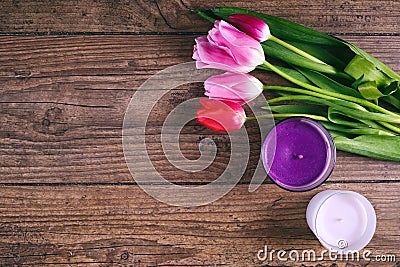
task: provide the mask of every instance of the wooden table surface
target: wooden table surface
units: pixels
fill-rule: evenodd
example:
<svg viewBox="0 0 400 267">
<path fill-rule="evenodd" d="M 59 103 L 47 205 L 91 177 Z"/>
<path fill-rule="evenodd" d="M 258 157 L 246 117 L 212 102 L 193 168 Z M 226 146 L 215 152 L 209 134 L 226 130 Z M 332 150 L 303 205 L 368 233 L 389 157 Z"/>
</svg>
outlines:
<svg viewBox="0 0 400 267">
<path fill-rule="evenodd" d="M 257 132 L 250 135 L 255 145 L 248 170 L 238 185 L 224 197 L 208 205 L 192 208 L 176 207 L 161 203 L 148 195 L 136 184 L 125 162 L 121 139 L 124 114 L 128 104 L 136 89 L 153 74 L 175 64 L 191 61 L 194 38 L 205 33 L 211 25 L 187 10 L 223 5 L 232 5 L 283 17 L 352 42 L 371 53 L 398 72 L 400 67 L 400 0 L 342 0 L 320 1 L 279 0 L 239 1 L 172 0 L 136 1 L 89 0 L 73 1 L 40 1 L 2 0 L 0 6 L 0 266 L 172 266 L 400 266 L 400 164 L 369 159 L 339 152 L 335 169 L 328 181 L 314 191 L 293 193 L 282 190 L 267 179 L 257 191 L 248 193 L 252 167 L 259 156 L 260 142 Z M 378 221 L 375 235 L 367 247 L 374 256 L 387 256 L 387 262 L 341 260 L 299 261 L 257 260 L 257 252 L 265 247 L 276 250 L 314 250 L 318 253 L 324 250 L 307 226 L 305 212 L 309 200 L 317 193 L 327 189 L 340 189 L 357 191 L 367 197 L 375 207 Z M 228 139 L 193 123 L 182 133 L 184 153 L 198 155 L 198 141 L 206 137 L 214 138 L 220 152 L 215 166 L 197 174 L 190 175 L 171 169 L 166 158 L 154 157 L 152 163 L 174 181 L 182 185 L 204 184 L 215 178 L 223 169 L 229 157 Z M 160 155 L 160 129 L 167 113 L 178 101 L 203 95 L 202 87 L 178 89 L 161 99 L 147 126 L 149 154 Z"/>
</svg>

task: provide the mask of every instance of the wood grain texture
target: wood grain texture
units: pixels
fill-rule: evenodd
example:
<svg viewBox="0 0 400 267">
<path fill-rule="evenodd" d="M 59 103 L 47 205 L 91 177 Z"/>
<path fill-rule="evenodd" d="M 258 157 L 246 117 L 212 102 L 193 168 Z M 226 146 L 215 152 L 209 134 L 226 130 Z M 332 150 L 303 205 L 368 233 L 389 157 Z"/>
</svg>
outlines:
<svg viewBox="0 0 400 267">
<path fill-rule="evenodd" d="M 1 37 L 2 49 L 0 53 L 0 78 L 3 86 L 0 90 L 1 122 L 1 167 L 4 171 L 1 179 L 2 183 L 82 182 L 132 182 L 125 163 L 121 143 L 121 130 L 124 113 L 131 97 L 139 86 L 152 74 L 171 65 L 190 60 L 193 36 L 111 36 L 106 39 L 100 36 L 52 37 Z M 175 174 L 176 168 L 170 165 L 165 157 L 160 156 L 160 141 L 161 125 L 168 114 L 180 101 L 202 96 L 203 92 L 200 84 L 191 87 L 174 90 L 161 99 L 148 121 L 153 127 L 147 130 L 153 135 L 148 140 L 154 154 L 154 161 L 163 167 L 163 173 L 178 182 L 187 182 L 186 173 Z M 337 166 L 330 180 L 399 180 L 400 167 L 397 163 L 375 161 L 342 153 L 338 158 Z M 346 38 L 361 46 L 395 69 L 399 69 L 399 37 L 371 37 L 367 39 L 359 37 Z M 208 173 L 200 173 L 191 177 L 190 181 L 203 182 L 216 179 L 229 159 L 229 148 L 222 146 L 227 139 L 223 135 L 217 138 L 214 134 L 214 139 L 219 145 L 222 152 L 216 160 L 216 164 L 208 169 Z M 185 141 L 182 145 L 182 149 L 188 155 L 199 155 L 198 146 L 200 140 L 209 136 L 213 137 L 212 132 L 200 127 L 193 131 L 195 123 L 182 134 Z M 253 146 L 250 169 L 244 180 L 248 182 L 257 161 L 260 146 L 260 142 Z M 269 79 L 260 73 L 259 77 L 266 82 L 275 83 Z M 258 137 L 260 132 L 254 132 L 251 137 L 254 143 Z M 376 168 L 383 170 L 372 177 L 370 175 Z M 155 43 L 163 43 L 161 50 Z M 180 46 L 175 45 L 179 40 Z"/>
<path fill-rule="evenodd" d="M 83 89 L 87 88 L 92 89 L 134 90 L 149 77 L 159 71 L 175 64 L 191 61 L 194 39 L 197 35 L 182 36 L 178 35 L 171 36 L 165 35 L 93 35 L 74 36 L 63 35 L 59 36 L 0 36 L 0 78 L 3 85 L 0 90 L 18 88 L 22 85 L 32 83 L 37 80 L 31 78 L 54 78 L 59 79 L 64 78 L 74 81 L 72 76 L 79 76 L 81 80 L 78 88 Z M 399 59 L 400 41 L 400 36 L 346 36 L 341 38 L 353 43 L 376 57 L 396 71 L 400 71 Z M 105 85 L 92 88 L 86 86 L 90 79 L 101 79 Z M 100 76 L 97 78 L 83 76 Z M 15 78 L 9 80 L 4 78 Z M 37 82 L 33 85 L 38 86 Z"/>
<path fill-rule="evenodd" d="M 292 193 L 278 189 L 273 185 L 264 185 L 254 193 L 249 193 L 246 185 L 238 185 L 234 190 L 219 200 L 207 206 L 192 208 L 173 207 L 162 204 L 153 199 L 136 186 L 63 186 L 37 187 L 23 186 L 2 188 L 0 227 L 2 234 L 0 238 L 0 260 L 5 264 L 22 264 L 31 265 L 41 263 L 48 265 L 55 263 L 72 264 L 94 263 L 98 266 L 176 266 L 233 266 L 270 265 L 301 266 L 298 262 L 287 262 L 275 260 L 262 262 L 257 259 L 256 253 L 267 244 L 271 249 L 298 250 L 315 249 L 319 255 L 322 249 L 318 242 L 308 228 L 305 219 L 305 211 L 308 202 L 316 192 Z M 319 190 L 332 189 L 354 190 L 363 194 L 370 199 L 376 210 L 379 222 L 375 236 L 367 247 L 374 255 L 398 253 L 398 244 L 400 240 L 398 233 L 400 198 L 396 192 L 400 185 L 385 184 L 371 185 L 350 184 L 344 185 L 323 185 Z M 384 263 L 357 261 L 344 262 L 336 261 L 337 265 L 325 258 L 325 262 L 311 262 L 305 266 L 395 266 L 395 262 Z"/>
<path fill-rule="evenodd" d="M 233 1 L 219 0 L 210 2 L 206 0 L 190 0 L 116 1 L 100 0 L 92 1 L 86 0 L 77 2 L 72 0 L 64 1 L 24 1 L 6 0 L 0 2 L 0 32 L 39 32 L 43 33 L 52 32 L 177 32 L 207 31 L 210 25 L 196 15 L 189 12 L 190 9 L 203 9 L 218 6 L 233 6 L 245 8 L 278 16 L 309 26 L 324 32 L 347 33 L 386 33 L 396 34 L 400 33 L 398 18 L 400 14 L 400 5 L 398 1 L 382 0 L 355 0 L 349 1 L 341 0 L 300 2 L 296 0 L 282 1 L 273 0 L 247 1 Z"/>
<path fill-rule="evenodd" d="M 176 64 L 190 61 L 195 37 L 209 29 L 210 25 L 187 10 L 222 5 L 233 5 L 287 18 L 325 32 L 335 33 L 369 52 L 398 72 L 400 68 L 400 30 L 399 26 L 400 2 L 385 0 L 343 0 L 302 2 L 297 0 L 279 1 L 207 1 L 203 0 L 115 1 L 108 0 L 80 1 L 32 1 L 6 0 L 0 2 L 0 266 L 92 266 L 145 267 L 168 266 L 361 267 L 400 267 L 399 207 L 400 164 L 369 159 L 339 152 L 334 172 L 325 184 L 313 191 L 301 193 L 286 192 L 267 180 L 256 192 L 249 193 L 248 188 L 259 154 L 261 139 L 255 123 L 248 124 L 248 132 L 252 143 L 249 164 L 239 184 L 227 195 L 215 202 L 201 207 L 187 208 L 169 206 L 150 198 L 134 181 L 125 162 L 121 138 L 124 115 L 129 102 L 141 84 L 159 71 Z M 322 251 L 322 247 L 308 228 L 305 219 L 305 209 L 312 196 L 325 189 L 354 190 L 366 196 L 376 209 L 378 222 L 376 234 L 367 248 L 376 255 L 395 255 L 397 260 L 388 262 L 331 260 L 287 262 L 277 260 L 259 261 L 255 254 L 266 245 L 271 249 Z M 181 171 L 170 164 L 162 151 L 160 135 L 163 121 L 171 110 L 182 101 L 204 95 L 201 83 L 177 87 L 160 99 L 152 111 L 145 129 L 148 152 L 156 169 L 168 180 L 186 186 L 202 185 L 216 179 L 226 166 L 230 155 L 229 138 L 222 134 L 216 134 L 192 121 L 180 131 L 180 148 L 185 156 L 194 159 L 200 155 L 199 148 L 207 150 L 208 146 L 200 143 L 206 137 L 213 139 L 218 149 L 217 158 L 206 170 L 194 174 Z M 256 71 L 256 77 L 269 84 L 285 84 L 282 79 Z M 171 136 L 177 131 L 174 126 L 167 129 Z M 144 173 L 150 171 L 139 164 Z"/>
<path fill-rule="evenodd" d="M 101 36 L 72 36 L 18 37 L 5 36 L 0 38 L 1 42 L 0 57 L 0 109 L 2 115 L 0 119 L 0 167 L 2 171 L 1 183 L 104 183 L 133 182 L 125 163 L 121 142 L 122 124 L 127 106 L 136 89 L 153 74 L 169 66 L 190 60 L 194 36 L 109 36 L 105 38 Z M 162 166 L 162 173 L 175 182 L 187 182 L 187 173 L 177 171 L 161 153 L 160 135 L 162 123 L 170 111 L 181 101 L 202 96 L 203 90 L 200 83 L 184 88 L 178 88 L 165 95 L 159 102 L 149 117 L 148 139 L 150 152 L 156 165 Z M 342 153 L 338 157 L 336 167 L 329 181 L 360 181 L 399 180 L 400 165 L 393 162 L 377 161 Z M 186 156 L 199 155 L 198 147 L 200 140 L 210 136 L 218 145 L 220 153 L 212 166 L 204 172 L 190 176 L 190 182 L 205 182 L 213 180 L 222 172 L 229 159 L 229 147 L 225 145 L 229 140 L 225 135 L 217 135 L 193 122 L 181 134 L 181 147 Z M 396 70 L 400 69 L 398 52 L 400 37 L 350 37 L 345 38 L 365 49 Z M 243 181 L 249 181 L 256 166 L 260 148 L 259 131 L 250 133 L 253 144 L 250 163 Z M 259 72 L 257 76 L 266 83 L 275 84 L 284 82 L 274 76 Z M 156 43 L 163 43 L 160 50 Z"/>
</svg>

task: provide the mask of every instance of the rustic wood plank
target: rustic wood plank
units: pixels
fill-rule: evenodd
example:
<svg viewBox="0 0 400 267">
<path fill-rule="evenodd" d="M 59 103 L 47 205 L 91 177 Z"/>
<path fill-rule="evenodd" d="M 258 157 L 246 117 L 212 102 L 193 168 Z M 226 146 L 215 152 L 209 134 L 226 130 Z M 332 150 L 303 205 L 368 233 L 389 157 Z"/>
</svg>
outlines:
<svg viewBox="0 0 400 267">
<path fill-rule="evenodd" d="M 24 127 L 8 137 L 3 138 L 0 142 L 0 170 L 2 175 L 0 183 L 111 183 L 134 182 L 126 166 L 121 141 L 121 128 L 103 126 L 99 127 L 85 127 L 77 129 L 70 128 L 64 135 L 56 135 L 46 132 L 48 128 L 44 127 L 45 132 L 39 133 L 29 130 Z M 213 139 L 218 148 L 218 153 L 212 165 L 200 172 L 190 173 L 178 169 L 169 163 L 163 152 L 160 140 L 161 127 L 154 127 L 148 129 L 147 146 L 148 153 L 158 172 L 164 177 L 172 182 L 188 183 L 209 182 L 218 178 L 226 168 L 230 157 L 229 139 L 224 135 L 219 135 L 203 128 L 201 132 L 197 126 L 188 126 L 180 136 L 181 140 L 180 147 L 183 154 L 188 157 L 194 159 L 199 156 L 199 142 L 206 137 Z M 374 160 L 339 152 L 335 169 L 328 181 L 333 182 L 344 182 L 357 181 L 372 182 L 382 180 L 399 180 L 400 165 L 398 163 Z M 257 164 L 260 150 L 259 135 L 255 133 L 250 136 L 252 144 L 250 157 L 242 183 L 250 181 Z M 140 163 L 142 159 L 139 156 L 134 158 Z M 137 163 L 138 167 L 147 165 Z M 209 148 L 202 146 L 203 151 Z M 149 171 L 144 169 L 143 174 Z M 32 124 L 26 127 L 31 128 Z"/>
<path fill-rule="evenodd" d="M 0 57 L 0 113 L 0 166 L 2 183 L 104 183 L 133 182 L 125 163 L 121 143 L 121 129 L 125 111 L 131 97 L 139 85 L 157 71 L 172 65 L 190 60 L 194 36 L 108 36 L 20 37 L 2 36 L 1 40 Z M 188 182 L 187 175 L 169 164 L 166 158 L 162 155 L 160 141 L 161 125 L 168 113 L 181 101 L 201 96 L 203 92 L 200 84 L 196 84 L 171 91 L 160 100 L 149 119 L 149 126 L 147 130 L 150 153 L 157 166 L 161 166 L 163 175 L 175 182 Z M 356 181 L 399 180 L 400 165 L 393 162 L 376 161 L 340 152 L 335 170 L 329 181 Z M 187 156 L 192 158 L 199 154 L 198 147 L 200 140 L 206 137 L 212 137 L 217 144 L 220 152 L 214 164 L 204 172 L 190 176 L 190 182 L 208 182 L 218 177 L 229 159 L 228 139 L 223 135 L 218 135 L 193 123 L 181 134 L 182 149 Z M 367 38 L 357 36 L 347 38 L 381 59 L 396 70 L 400 69 L 398 52 L 400 37 L 373 37 Z M 258 158 L 260 146 L 259 132 L 251 130 L 250 134 L 253 145 L 248 171 L 242 181 L 249 182 Z M 261 73 L 256 73 L 259 78 L 269 84 L 282 83 L 280 79 L 269 75 L 265 76 Z M 155 43 L 163 43 L 161 50 Z"/>
<path fill-rule="evenodd" d="M 152 74 L 169 66 L 191 60 L 193 45 L 195 36 L 127 36 L 119 35 L 117 36 L 54 36 L 28 37 L 2 36 L 0 48 L 1 65 L 0 77 L 8 77 L 31 78 L 38 77 L 98 75 L 104 76 L 121 75 L 135 75 L 135 80 L 140 79 L 144 75 Z"/>
<path fill-rule="evenodd" d="M 246 185 L 239 185 L 231 192 L 219 200 L 207 206 L 192 208 L 173 207 L 157 202 L 136 186 L 36 186 L 0 187 L 0 262 L 5 265 L 62 264 L 75 264 L 92 263 L 98 266 L 108 266 L 112 264 L 123 266 L 234 266 L 272 265 L 301 266 L 301 262 L 279 262 L 278 260 L 261 262 L 257 260 L 256 253 L 266 245 L 275 250 L 303 250 L 314 249 L 321 254 L 322 248 L 307 226 L 305 219 L 305 211 L 308 202 L 314 194 L 325 189 L 354 190 L 366 196 L 375 207 L 378 219 L 376 234 L 366 249 L 372 250 L 372 255 L 388 254 L 400 256 L 398 246 L 400 239 L 398 234 L 400 199 L 398 193 L 399 183 L 391 184 L 361 184 L 325 185 L 316 190 L 302 193 L 292 193 L 284 191 L 273 185 L 263 185 L 255 193 L 249 193 Z M 310 262 L 305 266 L 366 266 L 367 262 L 349 262 L 356 265 L 346 265 L 346 262 L 334 261 L 325 258 L 325 262 Z M 372 262 L 367 266 L 395 266 L 395 262 L 381 263 Z"/>
<path fill-rule="evenodd" d="M 338 0 L 301 3 L 297 0 L 223 1 L 188 0 L 124 1 L 97 0 L 93 1 L 30 1 L 6 0 L 0 2 L 0 266 L 128 266 L 132 267 L 179 266 L 203 266 L 382 267 L 400 267 L 399 204 L 400 163 L 373 160 L 339 152 L 335 169 L 327 182 L 316 190 L 300 193 L 285 192 L 267 180 L 255 193 L 248 193 L 248 186 L 258 158 L 261 141 L 255 123 L 247 128 L 252 142 L 252 152 L 246 173 L 239 184 L 228 194 L 212 204 L 195 208 L 172 207 L 154 200 L 136 185 L 125 163 L 121 141 L 121 130 L 124 113 L 130 99 L 143 82 L 158 71 L 175 64 L 190 61 L 195 36 L 210 29 L 210 24 L 189 12 L 189 8 L 205 8 L 218 5 L 233 5 L 287 18 L 325 32 L 335 33 L 360 46 L 399 72 L 400 68 L 400 30 L 399 26 L 400 2 L 385 0 L 350 1 Z M 308 202 L 315 193 L 326 189 L 354 190 L 367 196 L 376 209 L 378 222 L 376 234 L 367 248 L 375 255 L 395 255 L 396 262 L 333 261 L 325 257 L 323 261 L 307 262 L 258 261 L 255 254 L 267 244 L 269 249 L 302 250 L 315 249 L 318 255 L 323 249 L 306 225 L 305 210 Z M 218 157 L 212 165 L 202 172 L 188 175 L 169 164 L 162 151 L 160 136 L 162 122 L 171 109 L 182 101 L 203 95 L 199 83 L 175 89 L 161 99 L 151 114 L 146 130 L 147 149 L 157 170 L 170 181 L 186 185 L 204 184 L 218 177 L 229 159 L 229 139 L 224 135 L 214 133 L 191 121 L 180 134 L 182 152 L 189 158 L 197 158 L 200 139 L 211 137 L 218 146 Z M 256 73 L 265 82 L 275 84 L 284 83 L 280 79 Z"/>
<path fill-rule="evenodd" d="M 175 64 L 191 61 L 194 39 L 198 35 L 182 36 L 130 36 L 118 35 L 116 36 L 41 36 L 37 37 L 27 36 L 0 36 L 0 78 L 3 86 L 0 90 L 19 88 L 23 86 L 31 86 L 38 85 L 30 78 L 47 78 L 73 76 L 117 76 L 102 78 L 107 86 L 98 85 L 91 89 L 134 89 L 147 79 L 150 75 Z M 400 41 L 400 36 L 347 36 L 343 38 L 353 43 L 370 53 L 395 70 L 400 71 L 399 59 Z M 90 88 L 87 84 L 91 80 L 88 78 L 76 78 L 70 81 L 82 80 L 78 84 L 80 88 Z M 9 80 L 3 78 L 19 78 Z"/>
<path fill-rule="evenodd" d="M 400 13 L 400 5 L 398 1 L 382 0 L 367 0 L 345 1 L 341 0 L 327 1 L 318 1 L 302 3 L 296 0 L 282 1 L 273 0 L 247 1 L 236 1 L 219 0 L 210 2 L 205 0 L 192 0 L 124 1 L 117 1 L 103 0 L 93 1 L 85 0 L 78 3 L 74 1 L 17 1 L 7 0 L 0 3 L 0 32 L 40 32 L 44 33 L 51 32 L 145 32 L 207 31 L 209 24 L 195 15 L 190 13 L 189 9 L 207 8 L 226 5 L 240 7 L 271 14 L 295 21 L 325 32 L 348 33 L 391 33 L 398 34 L 400 30 L 398 20 Z"/>
<path fill-rule="evenodd" d="M 123 119 L 130 92 L 120 90 L 102 92 L 70 89 L 72 92 L 67 99 L 58 101 L 59 96 L 64 97 L 61 91 L 55 91 L 53 102 L 44 103 L 40 100 L 48 90 L 44 90 L 36 99 L 34 91 L 28 91 L 26 99 L 23 93 L 19 95 L 20 101 L 0 104 L 0 108 L 2 116 L 0 122 L 0 167 L 2 171 L 1 183 L 78 183 L 129 182 L 133 181 L 126 167 L 121 141 Z M 188 180 L 188 173 L 178 170 L 169 163 L 163 152 L 160 139 L 162 124 L 169 111 L 173 109 L 176 103 L 174 100 L 178 93 L 183 100 L 199 96 L 200 89 L 195 90 L 175 90 L 159 101 L 159 107 L 151 114 L 147 131 L 147 140 L 148 153 L 163 176 L 175 182 L 208 182 L 217 178 L 222 172 L 229 161 L 230 153 L 229 137 L 223 134 L 217 134 L 193 122 L 186 126 L 181 132 L 177 129 L 171 128 L 167 132 L 172 135 L 180 133 L 180 146 L 185 156 L 195 159 L 199 154 L 199 145 L 201 140 L 207 137 L 212 138 L 219 149 L 214 164 L 202 172 L 191 174 Z M 336 168 L 329 181 L 357 181 L 399 180 L 400 165 L 395 162 L 380 161 L 339 153 Z M 251 154 L 248 170 L 243 181 L 250 181 L 252 172 L 256 167 L 261 144 L 258 128 L 254 124 L 248 127 L 251 143 Z M 203 145 L 202 149 L 210 149 Z"/>
</svg>

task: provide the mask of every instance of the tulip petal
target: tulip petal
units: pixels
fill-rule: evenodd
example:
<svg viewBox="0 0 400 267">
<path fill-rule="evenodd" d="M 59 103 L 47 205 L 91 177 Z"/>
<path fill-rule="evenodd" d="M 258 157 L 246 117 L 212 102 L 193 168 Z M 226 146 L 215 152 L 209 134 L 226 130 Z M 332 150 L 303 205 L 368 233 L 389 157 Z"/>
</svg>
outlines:
<svg viewBox="0 0 400 267">
<path fill-rule="evenodd" d="M 242 47 L 248 47 L 246 46 L 255 47 L 260 46 L 259 42 L 245 33 L 239 30 L 230 24 L 224 21 L 220 21 L 222 22 L 219 25 L 219 30 L 224 39 L 229 40 L 229 44 L 230 43 L 235 46 Z"/>
<path fill-rule="evenodd" d="M 196 55 L 203 64 L 198 64 L 205 68 L 215 68 L 228 71 L 235 72 L 250 72 L 255 68 L 251 66 L 242 65 L 238 64 L 224 49 L 213 45 L 209 43 L 199 43 L 197 46 L 197 51 Z"/>
<path fill-rule="evenodd" d="M 218 132 L 222 132 L 233 131 L 238 129 L 242 127 L 245 121 L 245 114 L 243 108 L 239 105 L 235 103 L 227 101 L 219 101 L 207 99 L 200 99 L 200 103 L 203 105 L 197 111 L 197 121 L 202 124 Z"/>
<path fill-rule="evenodd" d="M 248 64 L 257 66 L 263 63 L 265 59 L 264 52 L 259 42 L 253 38 L 242 32 L 237 29 L 225 21 L 221 21 L 219 29 L 220 36 L 220 40 L 224 40 L 224 46 L 228 47 L 232 54 L 238 64 Z"/>
<path fill-rule="evenodd" d="M 265 58 L 263 50 L 259 42 L 228 23 L 224 21 L 216 21 L 214 28 L 210 30 L 207 36 L 201 36 L 196 39 L 196 44 L 194 47 L 192 58 L 196 60 L 196 64 L 197 68 L 214 68 L 237 73 L 246 73 L 254 70 L 256 66 L 261 64 L 264 62 Z"/>
<path fill-rule="evenodd" d="M 216 75 L 209 78 L 204 82 L 204 86 L 206 91 L 205 94 L 207 96 L 211 99 L 222 100 L 226 100 L 233 101 L 239 104 L 243 104 L 250 101 L 258 96 L 262 92 L 262 88 L 263 84 L 256 78 L 248 74 L 228 73 L 230 72 L 219 75 Z"/>
<path fill-rule="evenodd" d="M 260 19 L 256 17 L 250 15 L 244 14 L 235 14 L 230 16 L 229 15 L 230 22 L 237 27 L 237 28 L 246 33 L 255 39 L 260 42 L 266 41 L 269 37 L 270 35 L 270 31 L 267 23 Z"/>
</svg>

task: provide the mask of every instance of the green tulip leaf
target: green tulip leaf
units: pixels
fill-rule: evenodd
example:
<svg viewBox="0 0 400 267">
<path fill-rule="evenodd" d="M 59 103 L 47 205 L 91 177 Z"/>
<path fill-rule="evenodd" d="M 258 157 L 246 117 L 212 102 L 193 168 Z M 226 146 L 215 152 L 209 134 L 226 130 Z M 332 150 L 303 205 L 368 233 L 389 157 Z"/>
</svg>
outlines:
<svg viewBox="0 0 400 267">
<path fill-rule="evenodd" d="M 342 94 L 344 94 L 356 97 L 360 97 L 360 93 L 357 92 L 357 91 L 350 87 L 343 85 L 328 77 L 316 71 L 304 68 L 298 68 L 299 72 L 300 72 L 307 78 L 317 86 L 326 90 Z"/>
<path fill-rule="evenodd" d="M 334 75 L 338 73 L 336 69 L 329 65 L 323 64 L 313 61 L 298 54 L 290 50 L 275 42 L 267 41 L 262 44 L 262 47 L 266 55 L 273 58 L 278 59 L 290 64 L 303 67 L 314 70 Z"/>
<path fill-rule="evenodd" d="M 385 96 L 387 97 L 382 97 L 383 100 L 388 103 L 400 110 L 400 97 L 398 97 L 396 98 L 393 93 L 393 95 Z M 395 92 L 396 93 L 399 91 Z"/>
<path fill-rule="evenodd" d="M 378 89 L 375 81 L 370 81 L 359 85 L 358 88 L 359 91 L 364 98 L 368 100 L 376 100 L 383 96 L 385 96 Z"/>
<path fill-rule="evenodd" d="M 193 10 L 193 11 L 204 17 L 212 18 L 217 19 L 221 19 L 229 21 L 229 16 L 235 14 L 246 14 L 254 16 L 259 18 L 265 21 L 269 26 L 271 33 L 281 39 L 304 42 L 320 45 L 339 46 L 346 47 L 340 40 L 328 35 L 299 24 L 277 17 L 252 11 L 239 8 L 231 7 L 217 7 L 206 10 Z"/>
<path fill-rule="evenodd" d="M 268 109 L 274 112 L 280 113 L 284 113 L 305 114 L 318 115 L 320 116 L 327 117 L 327 111 L 319 107 L 310 106 L 298 105 L 286 104 L 288 105 L 270 105 Z M 264 109 L 266 109 L 265 106 Z"/>
<path fill-rule="evenodd" d="M 355 79 L 359 79 L 362 78 L 361 82 L 375 81 L 377 87 L 386 86 L 392 81 L 392 79 L 379 70 L 374 64 L 365 58 L 359 55 L 355 55 L 354 57 L 348 64 L 344 70 L 344 72 L 348 74 Z"/>
<path fill-rule="evenodd" d="M 384 73 L 389 77 L 398 81 L 400 81 L 400 75 L 398 74 L 386 65 L 365 51 L 358 47 L 350 43 L 340 39 L 337 40 L 339 40 L 344 44 L 348 46 L 351 50 L 357 54 L 357 55 L 362 57 L 371 63 L 378 69 L 382 71 Z"/>
<path fill-rule="evenodd" d="M 352 139 L 341 136 L 334 136 L 334 142 L 337 149 L 340 150 L 352 153 L 377 159 L 384 160 L 400 161 L 400 136 L 371 135 L 361 135 L 357 137 Z"/>
<path fill-rule="evenodd" d="M 395 134 L 389 131 L 366 127 L 358 128 L 352 128 L 330 122 L 320 122 L 326 129 L 335 131 L 345 133 L 348 135 L 380 135 L 391 136 L 395 136 Z"/>
<path fill-rule="evenodd" d="M 359 85 L 358 88 L 359 91 L 364 98 L 368 100 L 373 100 L 377 102 L 379 98 L 391 95 L 392 94 L 398 90 L 398 86 L 399 82 L 397 81 L 392 82 L 390 85 L 385 88 L 382 89 L 382 91 L 378 89 L 375 81 L 370 81 Z M 394 98 L 394 102 L 397 102 L 395 100 Z M 390 104 L 390 99 L 389 102 Z"/>
</svg>

